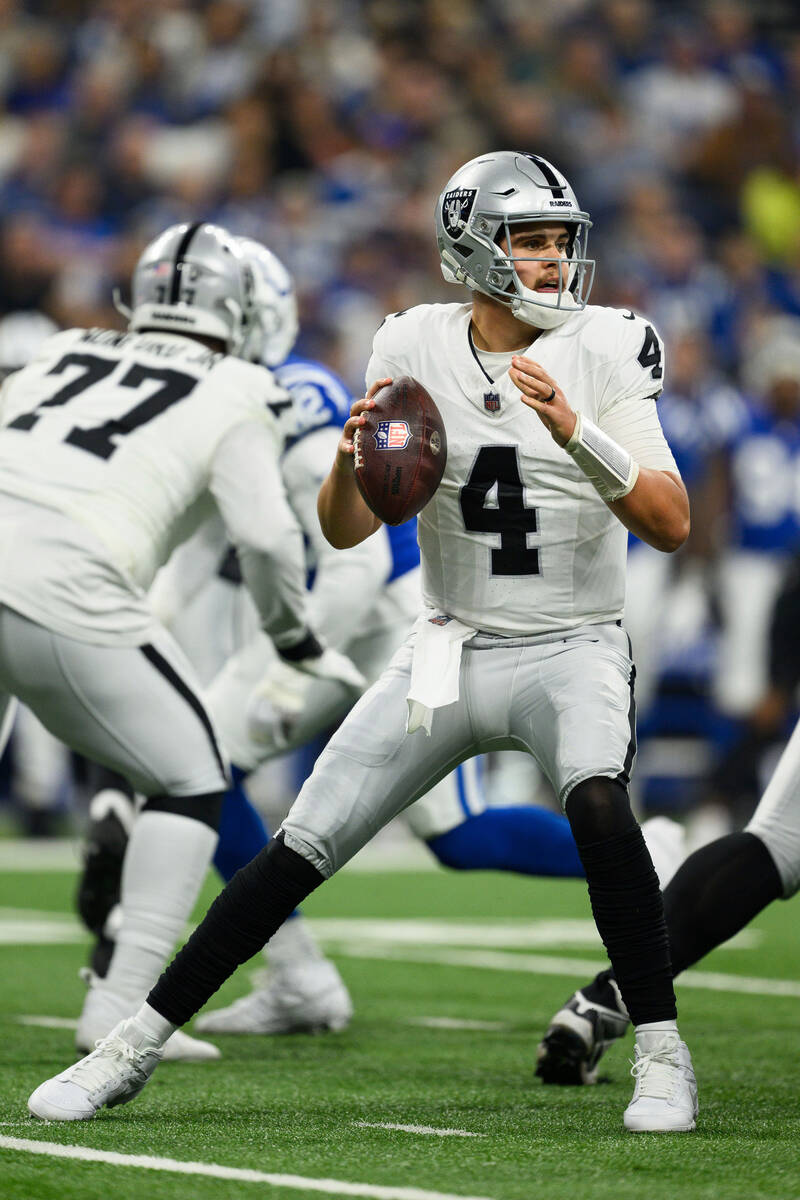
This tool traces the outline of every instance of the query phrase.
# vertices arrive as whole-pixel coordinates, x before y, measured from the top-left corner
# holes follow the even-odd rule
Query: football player
[[[678,549],[689,532],[688,500],[655,412],[663,376],[663,347],[653,327],[633,313],[586,306],[593,265],[585,254],[590,221],[563,175],[537,155],[501,151],[471,161],[450,180],[437,205],[437,235],[445,278],[471,287],[472,303],[424,305],[390,317],[376,335],[364,399],[354,405],[317,503],[323,532],[340,549],[360,544],[381,527],[356,488],[352,442],[375,392],[395,376],[410,374],[428,389],[442,413],[448,434],[448,460],[442,483],[419,519],[425,607],[410,638],[330,740],[275,839],[225,888],[134,1018],[120,1024],[93,1054],[36,1090],[28,1102],[33,1115],[63,1119],[90,1118],[103,1104],[129,1100],[146,1084],[169,1034],[192,1017],[234,969],[266,943],[303,898],[350,858],[382,826],[460,762],[490,748],[521,748],[534,755],[564,806],[588,881],[593,911],[636,1028],[635,1091],[623,1121],[630,1130],[687,1131],[695,1128],[697,1094],[690,1056],[678,1033],[667,936],[657,876],[629,803],[627,786],[634,753],[633,668],[622,623],[627,529],[664,552]]]
[[[309,619],[327,644],[346,652],[371,684],[406,638],[420,606],[419,559],[415,521],[378,531],[375,537],[347,550],[334,550],[321,534],[315,503],[353,402],[343,385],[325,366],[290,353],[299,329],[292,278],[274,254],[257,242],[240,238],[240,244],[254,269],[256,319],[242,353],[271,369],[292,398],[291,429],[280,461],[287,495],[305,536],[310,577]],[[237,784],[226,795],[214,863],[226,882],[268,844],[268,834],[238,780],[268,759],[305,744],[340,721],[357,698],[352,689],[319,681],[301,697],[302,711],[280,716],[280,690],[298,685],[258,628],[257,615],[239,575],[220,521],[214,518],[177,550],[154,584],[151,601],[203,677],[208,703],[234,767]],[[567,820],[534,804],[488,808],[478,758],[463,763],[405,812],[409,825],[443,864],[456,869],[502,869],[533,875],[582,876],[583,870]],[[324,957],[300,914],[296,912],[264,948],[269,970],[253,991],[227,1008],[199,1016],[194,1028],[205,1033],[280,1033],[300,1030],[341,1029],[349,1020],[353,1006],[335,965]],[[645,824],[645,834],[662,886],[683,857],[676,824],[658,818]],[[98,871],[107,877],[106,840],[117,841],[124,832],[107,807],[121,798],[102,793],[97,799],[96,856]],[[359,626],[352,628],[352,596],[359,597]]]
[[[252,319],[252,271],[232,238],[215,225],[195,224],[171,227],[145,249],[134,271],[129,331],[71,329],[49,338],[35,359],[4,383],[0,436],[0,692],[26,703],[49,731],[75,750],[120,772],[147,800],[127,847],[122,884],[122,923],[109,976],[89,992],[78,1026],[78,1044],[86,1049],[110,1031],[139,995],[144,997],[185,925],[217,841],[220,806],[228,784],[228,767],[191,666],[147,604],[146,589],[171,551],[215,505],[238,551],[244,577],[279,654],[312,671],[324,671],[340,657],[322,648],[304,621],[304,565],[301,533],[283,492],[278,464],[280,441],[274,408],[286,398],[269,374],[237,358]],[[217,1056],[217,1049],[181,1036],[167,1050],[170,1056]]]

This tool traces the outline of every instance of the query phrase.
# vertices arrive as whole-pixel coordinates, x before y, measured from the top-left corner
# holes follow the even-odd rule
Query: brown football
[[[355,475],[360,492],[370,509],[386,524],[399,525],[416,515],[431,499],[440,482],[446,465],[447,447],[445,428],[438,408],[426,389],[412,377],[404,376],[396,379],[375,394],[375,408],[365,411],[366,424],[357,431],[355,438]]]

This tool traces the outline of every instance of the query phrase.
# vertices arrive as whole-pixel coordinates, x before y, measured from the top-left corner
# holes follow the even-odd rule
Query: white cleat
[[[78,1051],[85,1054],[102,1039],[122,1020],[131,1015],[131,1010],[139,1007],[136,1003],[125,999],[112,992],[92,973],[84,969],[81,973],[89,988],[77,1027],[75,1044]],[[221,1051],[211,1043],[194,1038],[181,1030],[176,1030],[162,1048],[163,1062],[207,1062],[221,1058]]]
[[[634,1132],[686,1132],[695,1130],[698,1110],[697,1087],[689,1050],[677,1033],[665,1033],[659,1037],[649,1033],[646,1052],[637,1039],[631,1073],[635,1079],[634,1095],[624,1114],[624,1128]]]
[[[270,971],[265,985],[227,1007],[201,1016],[194,1022],[198,1032],[224,1034],[278,1034],[296,1032],[341,1031],[349,1024],[353,1011],[350,996],[334,964],[324,959]]]
[[[30,1115],[44,1120],[59,1121],[91,1120],[103,1106],[111,1107],[129,1102],[142,1090],[162,1056],[161,1049],[132,1018],[119,1023],[109,1036],[99,1041],[93,1052],[55,1077],[44,1082],[32,1093],[28,1101]]]

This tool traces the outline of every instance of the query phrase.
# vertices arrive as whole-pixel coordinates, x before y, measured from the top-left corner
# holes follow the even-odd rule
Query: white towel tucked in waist
[[[414,648],[410,685],[407,700],[409,709],[406,732],[413,733],[422,727],[430,737],[433,709],[458,701],[460,660],[463,644],[475,635],[475,629],[435,610],[426,610],[418,619],[415,626],[417,636]]]

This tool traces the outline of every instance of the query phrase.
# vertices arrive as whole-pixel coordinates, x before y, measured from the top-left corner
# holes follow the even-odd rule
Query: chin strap
[[[639,466],[628,452],[582,414],[577,412],[576,426],[571,437],[564,447],[594,486],[603,500],[609,503],[618,500],[629,494],[635,485],[639,474]]]

